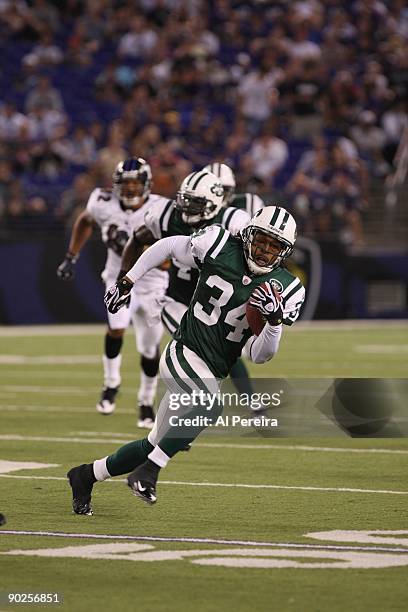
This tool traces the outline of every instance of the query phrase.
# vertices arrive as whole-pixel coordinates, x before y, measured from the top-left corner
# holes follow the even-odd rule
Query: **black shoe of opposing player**
[[[73,498],[72,505],[74,513],[82,515],[92,515],[91,496],[93,485],[96,480],[94,476],[92,464],[84,464],[74,467],[66,474],[72,489],[72,496]]]
[[[115,409],[115,399],[117,394],[119,390],[119,386],[114,388],[112,387],[105,387],[103,388],[100,400],[96,406],[97,411],[104,415],[112,414]]]
[[[151,406],[141,405],[139,408],[139,416],[137,425],[141,428],[145,428],[152,429],[154,425],[155,417],[153,409]]]
[[[127,481],[128,485],[131,489],[134,495],[138,497],[145,502],[149,504],[153,504],[157,502],[156,487],[157,479],[160,468],[148,459],[146,462],[138,467],[128,476]]]

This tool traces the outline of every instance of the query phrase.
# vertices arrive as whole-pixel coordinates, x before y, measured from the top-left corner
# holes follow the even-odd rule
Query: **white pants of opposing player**
[[[109,327],[113,330],[118,329],[126,330],[132,321],[137,351],[147,359],[152,359],[156,356],[159,344],[164,333],[164,329],[159,317],[160,311],[156,301],[164,295],[166,287],[153,294],[139,293],[132,291],[130,305],[121,309],[115,314],[107,313]],[[122,355],[120,354],[112,360],[103,355],[104,371],[104,387],[118,387],[121,382],[120,372]],[[138,394],[138,402],[142,405],[153,405],[157,384],[157,376],[149,377],[141,370],[140,377],[140,384]]]
[[[219,388],[219,381],[214,375],[203,360],[194,352],[179,342],[173,340],[166,347],[162,354],[160,361],[160,376],[167,387],[167,391],[160,403],[154,426],[148,436],[148,440],[153,446],[157,445],[169,429],[169,418],[175,415],[179,417],[191,411],[191,406],[180,406],[175,410],[173,399],[178,397],[182,394],[191,395],[193,391],[198,393],[205,388],[207,393],[217,395]]]
[[[169,301],[163,308],[161,315],[161,319],[165,327],[172,337],[180,324],[181,320],[188,308],[185,304],[175,301]]]

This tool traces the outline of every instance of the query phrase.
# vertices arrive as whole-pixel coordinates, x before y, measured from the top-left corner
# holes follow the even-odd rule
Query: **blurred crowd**
[[[234,0],[0,0],[1,103],[0,109],[0,225],[10,232],[63,231],[69,228],[94,186],[110,186],[114,166],[129,154],[145,157],[152,166],[155,192],[172,197],[184,175],[215,160],[229,164],[235,172],[239,190],[256,192],[268,202],[278,200],[292,210],[305,234],[317,237],[334,235],[346,243],[363,243],[362,221],[370,204],[369,189],[371,177],[386,178],[393,170],[394,155],[407,122],[408,78],[408,9],[403,0],[302,1]]]

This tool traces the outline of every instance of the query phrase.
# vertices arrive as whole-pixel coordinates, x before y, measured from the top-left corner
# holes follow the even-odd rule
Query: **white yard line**
[[[227,448],[258,450],[283,450],[313,452],[325,452],[342,453],[408,455],[408,450],[400,449],[366,448],[326,447],[302,445],[268,444],[212,443],[196,442],[193,447],[229,449]],[[107,443],[118,444],[127,443],[135,439],[135,436],[131,434],[117,434],[113,432],[79,432],[81,436],[62,437],[40,436],[28,436],[17,434],[4,434],[0,435],[0,440],[9,441],[33,441],[57,443],[81,443],[100,444]],[[87,435],[97,435],[103,437],[92,438]],[[111,436],[110,438],[103,436]]]
[[[199,482],[177,481],[172,481],[160,480],[160,485],[172,485],[181,486],[204,487],[234,488],[253,489],[291,490],[301,491],[316,492],[328,492],[374,494],[408,495],[408,491],[382,490],[360,489],[341,487],[325,487],[303,486],[276,485],[266,484],[227,483]],[[65,477],[45,476],[24,476],[5,474],[0,474],[0,478],[28,479],[29,480],[55,480],[66,481]],[[122,479],[112,479],[107,481],[110,483],[127,482]]]
[[[408,553],[408,548],[382,547],[369,545],[365,546],[348,546],[338,545],[290,543],[286,542],[282,543],[246,540],[221,539],[194,537],[176,537],[133,535],[127,535],[76,533],[20,530],[1,530],[0,535],[36,536],[43,537],[55,537],[73,539],[129,540],[136,541],[169,542],[210,544],[231,545],[254,547],[274,547],[279,548],[283,547],[287,548],[337,550],[376,551],[398,553]]]
[[[362,345],[357,345],[353,346],[353,351],[358,353],[367,354],[384,354],[391,355],[404,354],[408,353],[408,344],[394,344],[390,345],[382,344],[366,344]]]
[[[8,394],[10,393],[14,394],[19,393],[35,393],[59,395],[63,393],[80,396],[81,395],[87,395],[91,393],[99,394],[101,390],[101,387],[89,387],[85,389],[78,389],[76,385],[68,386],[53,386],[31,385],[0,385],[0,393]],[[136,395],[137,391],[136,389],[128,388],[119,391],[124,395]],[[36,375],[38,378],[38,373]]]
[[[378,448],[370,449],[343,448],[339,447],[319,447],[299,445],[279,445],[275,444],[262,445],[240,444],[198,443],[193,446],[225,448],[227,447],[251,449],[273,450],[277,450],[281,449],[295,451],[318,452],[352,453],[373,454],[379,453],[380,454],[401,454],[406,455],[408,454],[408,450],[392,449],[382,449]]]
[[[49,365],[76,365],[99,364],[101,363],[101,357],[97,355],[86,355],[82,354],[78,355],[52,355],[30,356],[18,354],[0,354],[0,365]]]
[[[31,405],[23,404],[25,405],[11,404],[0,404],[0,412],[35,412],[39,413],[43,412],[45,413],[60,412],[64,413],[91,414],[96,415],[96,409],[89,406],[66,407],[62,406],[51,406]],[[136,409],[126,409],[120,408],[120,414],[128,414],[136,416]]]

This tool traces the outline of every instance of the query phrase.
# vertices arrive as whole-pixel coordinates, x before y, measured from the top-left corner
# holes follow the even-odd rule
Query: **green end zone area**
[[[351,439],[342,434],[334,439],[313,437],[276,439],[201,437],[189,453],[180,453],[162,473],[157,506],[147,507],[134,497],[121,479],[95,485],[93,500],[94,517],[72,515],[70,491],[64,476],[70,467],[110,454],[123,443],[146,433],[136,428],[135,400],[139,368],[131,332],[125,342],[122,391],[114,415],[103,417],[94,410],[101,384],[100,352],[103,340],[103,328],[65,333],[61,327],[60,336],[49,333],[1,335],[0,392],[0,511],[6,515],[7,523],[0,528],[0,552],[22,551],[0,555],[0,592],[63,593],[63,610],[193,610],[205,612],[222,609],[287,611],[406,610],[407,600],[408,533],[406,519],[408,495],[408,444],[406,439]],[[333,327],[287,331],[277,359],[261,367],[251,366],[252,375],[281,377],[373,377],[406,378],[407,327],[378,326],[344,329]],[[9,462],[52,464],[56,467],[21,465],[17,471]],[[40,556],[38,550],[68,549]],[[61,536],[38,536],[38,532],[58,532]],[[324,532],[321,540],[307,534]],[[1,601],[0,610],[13,609]],[[136,539],[140,536],[165,539]]]

